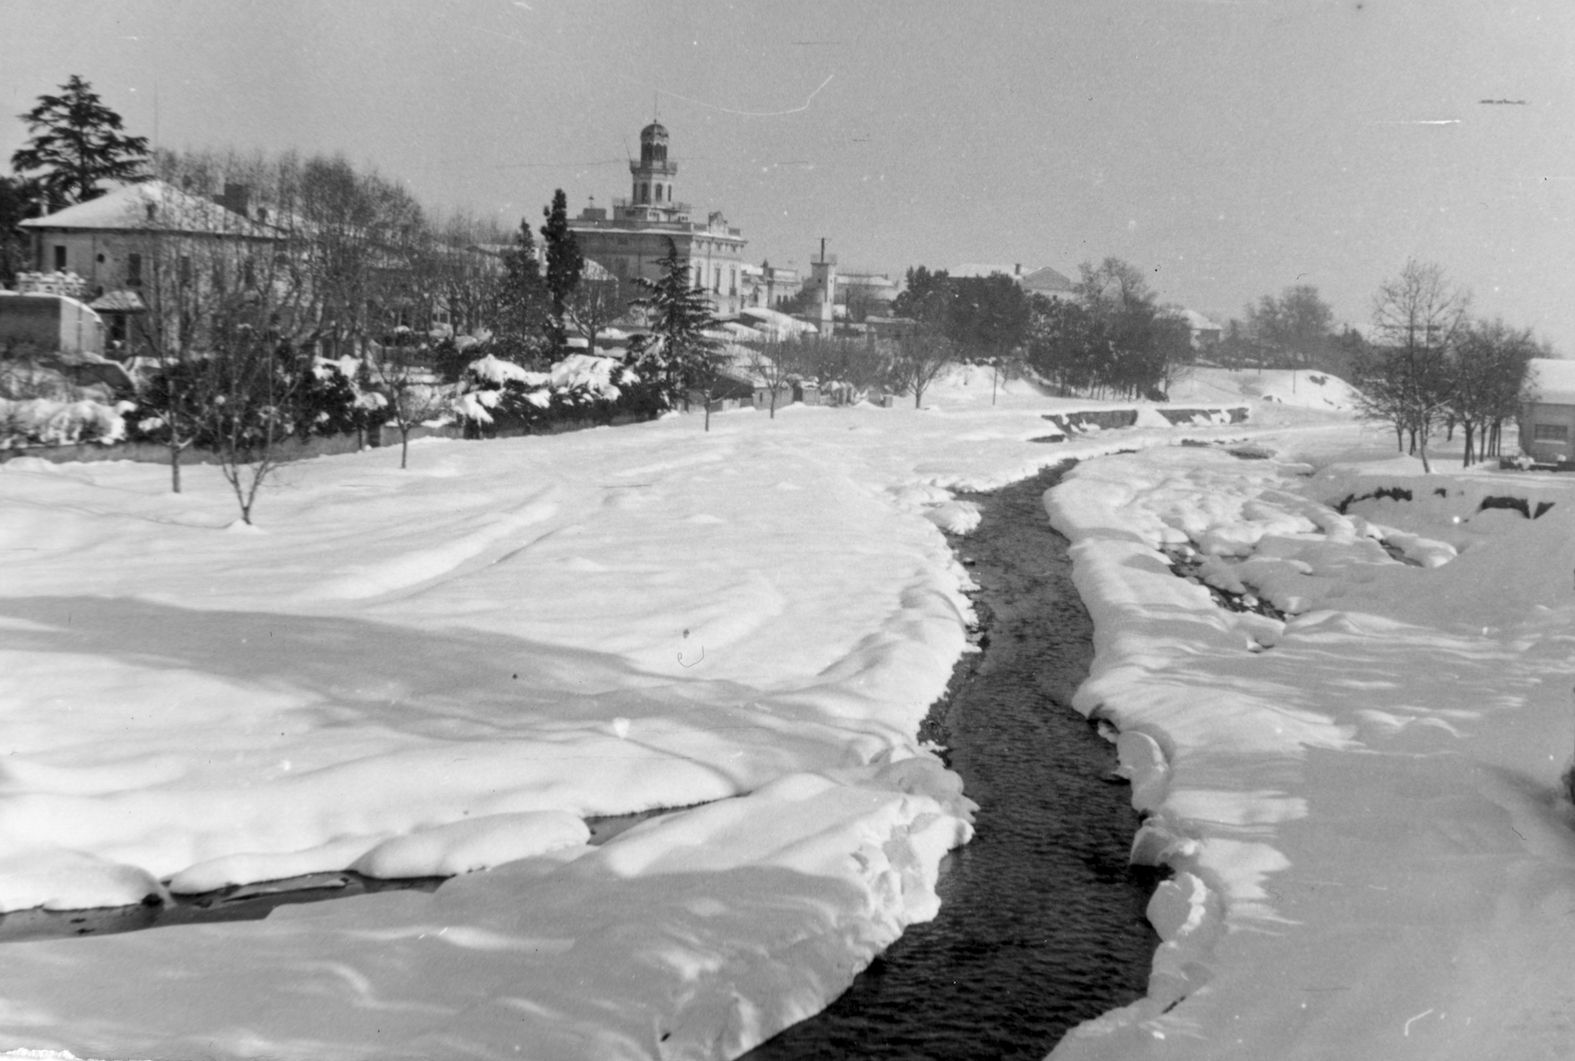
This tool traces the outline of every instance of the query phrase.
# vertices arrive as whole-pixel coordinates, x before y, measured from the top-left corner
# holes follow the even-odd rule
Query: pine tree
[[[144,179],[148,152],[146,137],[124,136],[122,117],[106,106],[81,76],[73,75],[57,95],[41,95],[36,106],[20,118],[28,124],[30,141],[12,155],[11,166],[19,173],[41,170],[40,184],[54,208],[86,201],[101,195],[100,183]]]
[[[565,320],[568,300],[580,282],[584,266],[584,259],[574,235],[568,224],[566,195],[562,189],[556,189],[550,208],[544,208],[543,215],[547,220],[540,231],[543,238],[546,264],[545,282],[550,301],[549,335],[555,357],[561,356],[566,347],[567,327]]]
[[[498,315],[495,340],[503,358],[527,365],[539,363],[547,353],[550,303],[550,297],[542,276],[536,255],[533,235],[529,222],[522,219],[513,244],[503,255],[504,271],[500,279],[497,301]]]
[[[689,391],[699,391],[707,397],[719,374],[721,363],[716,343],[704,333],[716,325],[709,296],[703,288],[691,284],[688,260],[680,255],[669,237],[666,254],[657,262],[663,274],[655,280],[639,277],[635,281],[648,293],[631,304],[646,311],[649,330],[653,341],[645,344],[639,367],[646,373],[657,372],[669,398],[687,399]],[[706,429],[709,425],[709,404],[707,400]]]

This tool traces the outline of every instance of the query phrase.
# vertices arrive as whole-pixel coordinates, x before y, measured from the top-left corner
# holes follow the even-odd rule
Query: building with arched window
[[[614,200],[611,212],[592,203],[569,223],[584,257],[599,263],[622,282],[628,283],[639,277],[655,279],[661,273],[657,261],[665,255],[669,238],[689,263],[691,282],[709,292],[717,315],[734,316],[743,302],[743,251],[747,242],[718,210],[707,214],[704,222],[694,221],[690,204],[676,200],[674,189],[678,166],[669,156],[669,134],[663,125],[653,122],[640,132],[640,158],[630,161],[631,196]]]

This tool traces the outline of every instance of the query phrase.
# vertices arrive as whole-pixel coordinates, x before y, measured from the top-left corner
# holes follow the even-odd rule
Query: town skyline
[[[1562,53],[1575,31],[1575,13],[1547,0],[1497,13],[1469,0],[1272,4],[1126,0],[1107,6],[1005,4],[982,18],[943,4],[755,7],[681,3],[654,10],[623,2],[571,7],[539,0],[463,5],[441,19],[420,3],[211,5],[144,0],[121,4],[0,0],[17,45],[0,78],[0,105],[13,117],[75,73],[88,79],[133,131],[171,149],[206,147],[338,153],[402,182],[432,208],[466,208],[507,225],[533,220],[561,186],[573,212],[626,195],[639,129],[655,117],[671,130],[679,199],[723,213],[748,241],[744,260],[805,268],[824,237],[845,266],[900,275],[908,267],[952,268],[972,262],[1054,268],[1075,277],[1078,263],[1114,254],[1141,268],[1164,299],[1225,318],[1292,284],[1315,284],[1343,322],[1365,323],[1373,290],[1412,257],[1435,262],[1475,294],[1475,312],[1532,328],[1565,356],[1575,355],[1575,309],[1568,302],[1575,168],[1568,149],[1575,67]],[[17,120],[0,123],[0,149],[8,159],[27,132]]]

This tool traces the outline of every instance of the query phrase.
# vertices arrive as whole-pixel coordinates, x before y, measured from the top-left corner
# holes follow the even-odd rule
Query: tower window
[[[655,185],[655,200],[658,204],[662,201],[663,191],[663,186],[660,182]]]

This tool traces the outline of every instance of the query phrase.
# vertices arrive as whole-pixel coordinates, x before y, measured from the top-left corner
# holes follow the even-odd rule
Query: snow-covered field
[[[933,915],[939,857],[969,835],[969,801],[913,734],[966,644],[966,580],[938,528],[967,529],[974,515],[947,488],[997,486],[1064,457],[1139,450],[1082,464],[1048,504],[1077,549],[1078,579],[1096,621],[1099,659],[1079,703],[1114,720],[1148,825],[1135,849],[1178,868],[1151,908],[1164,937],[1150,998],[1069,1036],[1057,1057],[1558,1057],[1572,1042],[1562,977],[1575,855],[1555,785],[1569,754],[1573,496],[1549,476],[1416,474],[1384,436],[1337,413],[1336,385],[1207,372],[1175,392],[1175,403],[1253,401],[1249,425],[1136,428],[1046,446],[1044,411],[1078,405],[1015,390],[992,408],[987,374],[938,387],[929,411],[801,408],[658,423],[507,442],[418,442],[404,473],[391,450],[287,465],[242,528],[214,468],[191,468],[177,497],[159,466],[11,461],[0,476],[0,908],[79,907],[345,867],[380,876],[464,873],[434,893],[387,893],[278,909],[266,920],[4,946],[0,972],[0,1045],[105,1058],[703,1058],[732,1056],[821,1006],[910,922]],[[1156,547],[1189,542],[1211,582],[1252,591],[1293,613],[1287,622],[1224,611],[1168,569]],[[588,847],[586,817],[703,803]],[[1535,485],[1555,507],[1536,521],[1474,504]],[[1246,462],[1180,439],[1250,439],[1283,459]],[[1320,503],[1382,486],[1410,485],[1415,501],[1356,501],[1342,518]]]

